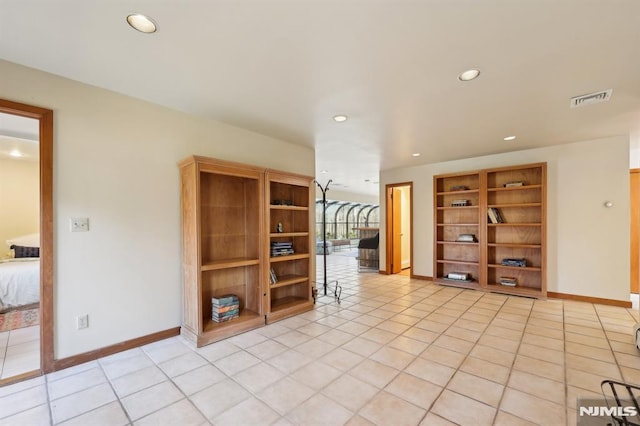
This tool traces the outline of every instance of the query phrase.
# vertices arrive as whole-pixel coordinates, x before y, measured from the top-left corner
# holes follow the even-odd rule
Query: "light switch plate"
[[[73,232],[85,232],[89,231],[89,218],[74,217],[76,218],[70,218],[70,231]]]

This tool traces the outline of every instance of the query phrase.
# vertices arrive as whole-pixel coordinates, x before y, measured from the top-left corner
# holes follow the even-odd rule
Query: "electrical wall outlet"
[[[76,326],[77,330],[84,329],[89,327],[88,317],[88,313],[84,315],[78,316],[76,318]]]
[[[73,232],[85,232],[89,231],[89,218],[75,217],[70,219],[70,231]]]

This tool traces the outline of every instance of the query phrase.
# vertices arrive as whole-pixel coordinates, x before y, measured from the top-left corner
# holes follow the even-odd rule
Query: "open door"
[[[396,274],[402,272],[403,268],[410,268],[412,264],[412,210],[411,206],[412,188],[412,183],[403,183],[397,184],[387,185],[386,192],[387,195],[386,200],[386,274]]]

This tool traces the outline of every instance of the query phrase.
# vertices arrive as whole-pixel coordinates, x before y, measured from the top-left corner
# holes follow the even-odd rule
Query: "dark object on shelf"
[[[512,187],[519,187],[524,186],[524,182],[522,181],[510,181],[512,182],[508,182],[503,185],[505,188]]]
[[[506,258],[502,259],[501,264],[504,266],[521,267],[525,267],[527,266],[526,261],[526,259],[522,258]]]
[[[293,243],[291,242],[271,242],[271,257],[290,255],[294,254]]]
[[[447,274],[445,278],[450,280],[459,281],[464,281],[468,282],[473,280],[473,279],[470,273],[462,272],[451,272]]]
[[[513,277],[509,277],[503,276],[504,277],[500,277],[500,284],[502,285],[511,286],[513,287],[517,285],[517,278]]]
[[[493,224],[504,223],[504,221],[499,210],[497,208],[489,207],[487,210],[489,222]]]
[[[459,234],[457,240],[455,241],[460,242],[478,242],[477,238],[476,238],[475,234]]]
[[[469,187],[465,185],[456,185],[451,187],[450,191],[460,191],[469,190]]]
[[[291,200],[281,200],[277,199],[272,201],[272,205],[284,205],[291,206],[293,205],[293,201]]]
[[[279,233],[283,233],[283,226],[281,222],[278,222],[276,226],[276,232]]]
[[[450,205],[453,207],[460,207],[469,206],[471,205],[470,200],[461,199],[459,200],[453,200]]]

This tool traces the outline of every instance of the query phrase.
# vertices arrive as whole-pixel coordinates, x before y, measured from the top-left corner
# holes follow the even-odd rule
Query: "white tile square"
[[[123,398],[122,403],[130,417],[134,421],[177,401],[185,397],[173,383],[166,381]]]

